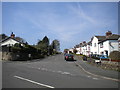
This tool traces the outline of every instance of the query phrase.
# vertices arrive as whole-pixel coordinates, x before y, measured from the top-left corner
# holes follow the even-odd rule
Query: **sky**
[[[55,39],[59,40],[60,42],[60,47],[62,52],[65,48],[71,48],[80,43],[84,41],[88,42],[95,35],[105,35],[105,33],[109,30],[113,32],[111,33],[117,34],[118,32],[118,3],[116,2],[3,2],[2,5],[2,33],[4,33],[9,36],[10,36],[11,32],[12,32],[17,36],[24,38],[28,43],[32,45],[37,43],[39,41],[37,40],[42,40],[44,36],[47,36],[51,42]]]

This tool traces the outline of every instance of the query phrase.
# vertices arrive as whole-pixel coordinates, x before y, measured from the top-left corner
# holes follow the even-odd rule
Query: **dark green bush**
[[[114,51],[110,53],[109,58],[111,58],[113,60],[120,60],[120,52],[118,51]]]

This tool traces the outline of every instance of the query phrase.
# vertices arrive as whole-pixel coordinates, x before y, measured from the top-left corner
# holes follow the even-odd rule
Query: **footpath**
[[[113,80],[116,81],[120,81],[119,76],[120,72],[112,70],[106,70],[96,66],[96,65],[89,64],[87,61],[83,61],[81,57],[82,56],[75,56],[75,57],[77,60],[75,62],[76,65],[79,66],[82,70],[88,74],[100,77],[107,79]]]

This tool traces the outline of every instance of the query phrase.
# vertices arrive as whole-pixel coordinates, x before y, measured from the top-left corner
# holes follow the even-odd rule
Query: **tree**
[[[52,55],[53,53],[53,48],[50,44],[48,51],[49,49],[49,55]]]
[[[69,49],[64,49],[64,52],[67,53],[68,53]]]
[[[15,37],[16,40],[22,43],[28,44],[23,38],[19,37]]]
[[[54,50],[58,52],[60,51],[60,42],[59,41],[55,39],[55,40],[52,41],[51,45]]]
[[[49,40],[47,36],[46,36],[41,40],[39,40],[36,46],[39,50],[40,49],[42,54],[47,55],[48,55],[49,51]]]
[[[76,55],[77,51],[75,48],[73,51]]]
[[[0,41],[6,38],[7,37],[9,37],[5,34],[0,34]]]
[[[42,42],[46,44],[46,46],[49,46],[49,40],[47,36],[45,36],[42,41]]]

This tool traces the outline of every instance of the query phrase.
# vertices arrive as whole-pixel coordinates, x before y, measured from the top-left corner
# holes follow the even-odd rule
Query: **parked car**
[[[101,54],[100,59],[108,59],[108,56],[104,55],[102,55]]]
[[[87,61],[87,56],[83,55],[82,59],[85,61]]]
[[[64,57],[66,61],[69,60],[74,60],[74,56],[71,54],[65,54]]]

